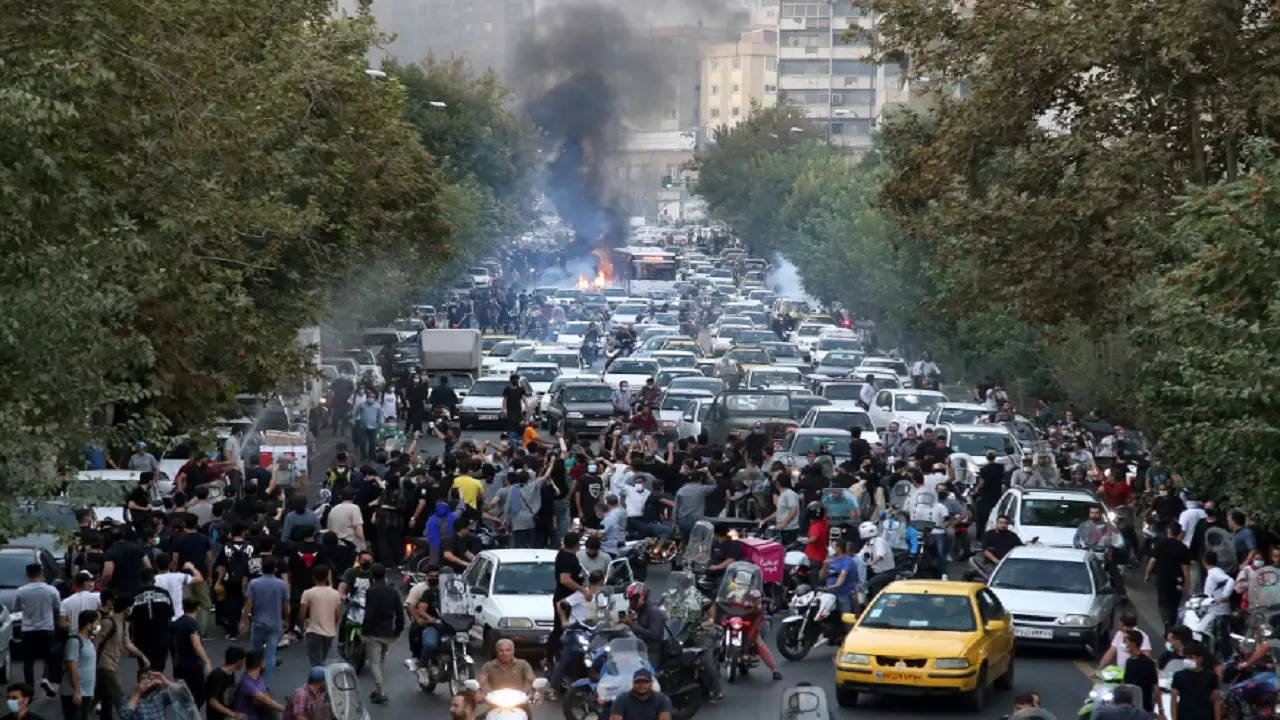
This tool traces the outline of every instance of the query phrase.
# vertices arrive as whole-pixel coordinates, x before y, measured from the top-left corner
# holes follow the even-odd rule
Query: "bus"
[[[625,287],[630,297],[648,297],[651,293],[673,292],[676,284],[676,258],[674,253],[652,246],[629,246],[614,249],[613,254],[614,283],[621,287]]]

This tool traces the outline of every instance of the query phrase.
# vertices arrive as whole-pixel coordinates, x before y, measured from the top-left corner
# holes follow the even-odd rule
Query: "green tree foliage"
[[[441,182],[403,115],[403,86],[371,80],[365,73],[365,51],[379,38],[370,19],[331,20],[328,0],[71,0],[53,4],[4,3],[0,47],[0,247],[7,262],[0,265],[0,417],[8,429],[0,443],[0,497],[39,495],[53,480],[54,460],[78,466],[77,448],[88,440],[149,436],[165,430],[196,428],[227,405],[236,391],[263,392],[302,372],[302,354],[293,348],[294,330],[316,321],[352,266],[369,258],[392,257],[427,270],[445,248],[449,228],[440,205]],[[110,416],[111,433],[91,423],[95,410]]]
[[[1148,294],[1152,322],[1135,333],[1146,361],[1141,399],[1157,427],[1162,428],[1161,445],[1188,480],[1201,488],[1228,495],[1280,519],[1280,486],[1275,481],[1280,459],[1280,281],[1280,162],[1273,150],[1255,162],[1253,171],[1235,180],[1199,189],[1176,210],[1172,242],[1183,262],[1165,274]]]
[[[1058,322],[1071,315],[1089,321],[1124,303],[1125,289],[1141,270],[1170,260],[1162,238],[1166,214],[1185,185],[1239,173],[1241,140],[1255,133],[1274,134],[1280,117],[1280,49],[1271,4],[1261,0],[1224,2],[1103,0],[1096,2],[1000,0],[958,4],[949,0],[865,0],[865,5],[880,13],[878,50],[886,57],[909,57],[912,93],[929,86],[935,101],[932,123],[917,117],[885,128],[893,174],[882,196],[906,231],[930,243],[936,258],[947,265],[968,258],[967,267],[1019,317],[1035,322]]]

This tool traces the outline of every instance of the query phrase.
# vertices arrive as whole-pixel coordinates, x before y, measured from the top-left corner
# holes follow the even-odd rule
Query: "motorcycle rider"
[[[1103,519],[1101,507],[1095,505],[1089,508],[1089,517],[1078,526],[1074,542],[1075,546],[1101,553],[1105,552],[1105,567],[1122,601],[1126,598],[1123,579],[1116,560],[1109,549],[1116,547],[1115,543],[1118,538],[1118,533],[1110,524]]]
[[[927,380],[934,383],[940,375],[940,370],[935,362],[933,362],[929,351],[922,351],[919,360],[912,365],[911,372],[912,381],[914,387],[923,387],[923,382]]]
[[[586,592],[576,591],[555,603],[556,609],[561,627],[570,628],[578,622],[592,627],[597,621],[596,608],[590,599],[602,589],[604,583],[605,573],[599,570],[593,570],[588,575]],[[556,698],[555,690],[559,688],[578,648],[572,643],[562,642],[559,656],[549,677],[549,690],[546,699],[553,702]]]
[[[620,619],[622,623],[630,628],[637,638],[645,642],[649,655],[650,662],[655,668],[661,663],[661,649],[664,639],[665,619],[661,609],[649,602],[649,588],[644,582],[635,581],[627,586],[625,593],[629,608],[625,615]]]
[[[803,547],[803,552],[809,560],[811,565],[824,563],[827,559],[830,528],[826,515],[826,510],[820,501],[809,502],[806,508],[807,527],[804,537],[798,538]]]
[[[442,408],[447,409],[451,416],[455,416],[457,406],[459,402],[457,395],[449,385],[447,375],[440,375],[437,386],[431,391],[428,402],[434,411]]]
[[[773,680],[781,680],[782,676],[777,667],[770,651],[759,631],[763,621],[764,612],[762,599],[753,592],[748,592],[741,600],[723,608],[719,607],[719,603],[714,603],[709,607],[707,620],[703,623],[704,627],[714,627],[717,621],[717,614],[723,614],[742,617],[748,622],[745,641],[747,645],[754,643],[758,656],[771,671]]]
[[[835,596],[838,613],[851,613],[855,611],[855,599],[865,593],[866,583],[866,566],[860,556],[849,552],[852,546],[851,540],[839,539],[832,544],[833,553],[823,564],[818,577],[826,582],[824,588]]]
[[[726,568],[732,563],[743,559],[743,550],[738,540],[731,538],[726,527],[721,524],[716,524],[714,531],[714,541],[712,545],[710,557],[710,564],[707,570],[707,576],[717,587]]]
[[[1009,529],[1012,520],[1006,515],[999,515],[994,529],[986,532],[983,538],[983,549],[980,564],[985,566],[983,571],[988,575],[1008,552],[1014,548],[1023,544],[1017,533]]]
[[[866,567],[867,592],[870,599],[884,586],[894,578],[895,560],[892,550],[874,522],[867,521],[860,524],[858,529],[859,535],[864,544],[860,554]]]
[[[713,653],[716,636],[714,630],[703,625],[703,596],[692,579],[692,574],[686,573],[687,581],[682,590],[673,593],[669,590],[663,603],[669,619],[680,622],[683,627],[681,635],[685,647],[697,647],[701,649],[698,659],[703,676],[709,682],[711,689],[708,699],[713,703],[720,703],[724,698],[721,688],[720,679]]]

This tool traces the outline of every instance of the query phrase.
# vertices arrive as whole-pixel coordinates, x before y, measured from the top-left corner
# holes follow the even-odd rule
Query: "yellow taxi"
[[[1014,675],[1014,639],[1010,615],[993,592],[981,583],[934,580],[902,580],[888,584],[858,617],[847,613],[843,619],[852,626],[834,659],[837,702],[843,707],[855,707],[859,693],[906,695],[958,695],[968,710],[979,713],[985,704],[988,687],[1011,688]]]

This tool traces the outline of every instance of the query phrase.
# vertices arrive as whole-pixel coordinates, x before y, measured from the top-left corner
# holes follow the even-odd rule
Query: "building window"
[[[830,62],[826,60],[783,60],[778,63],[778,75],[795,75],[826,76],[830,74]]]
[[[719,86],[713,83],[710,87],[710,95],[714,96],[719,94]]]
[[[734,57],[732,60],[732,69],[741,69],[741,57]]]
[[[675,109],[669,108],[664,110],[663,115],[663,119],[668,120],[675,120],[677,117],[677,113]]]
[[[739,94],[741,91],[741,86],[738,84],[733,84],[730,91],[734,94]]]
[[[841,59],[833,60],[832,74],[838,76],[867,75],[874,75],[876,70],[875,65],[855,60]]]
[[[768,71],[777,71],[777,58],[765,58],[765,69]]]
[[[710,108],[710,118],[718,118],[720,114],[719,108]]]
[[[710,59],[710,71],[718,71],[720,68],[720,64],[718,59]]]
[[[740,116],[740,108],[738,107],[732,107],[731,110],[731,116],[736,117]]]
[[[832,135],[840,135],[844,134],[845,127],[844,123],[830,123],[830,131]]]
[[[772,85],[767,84],[763,87],[766,93],[773,93],[777,92],[777,85]]]
[[[490,22],[484,22],[483,27],[484,31],[491,33],[493,30],[493,24]]]

